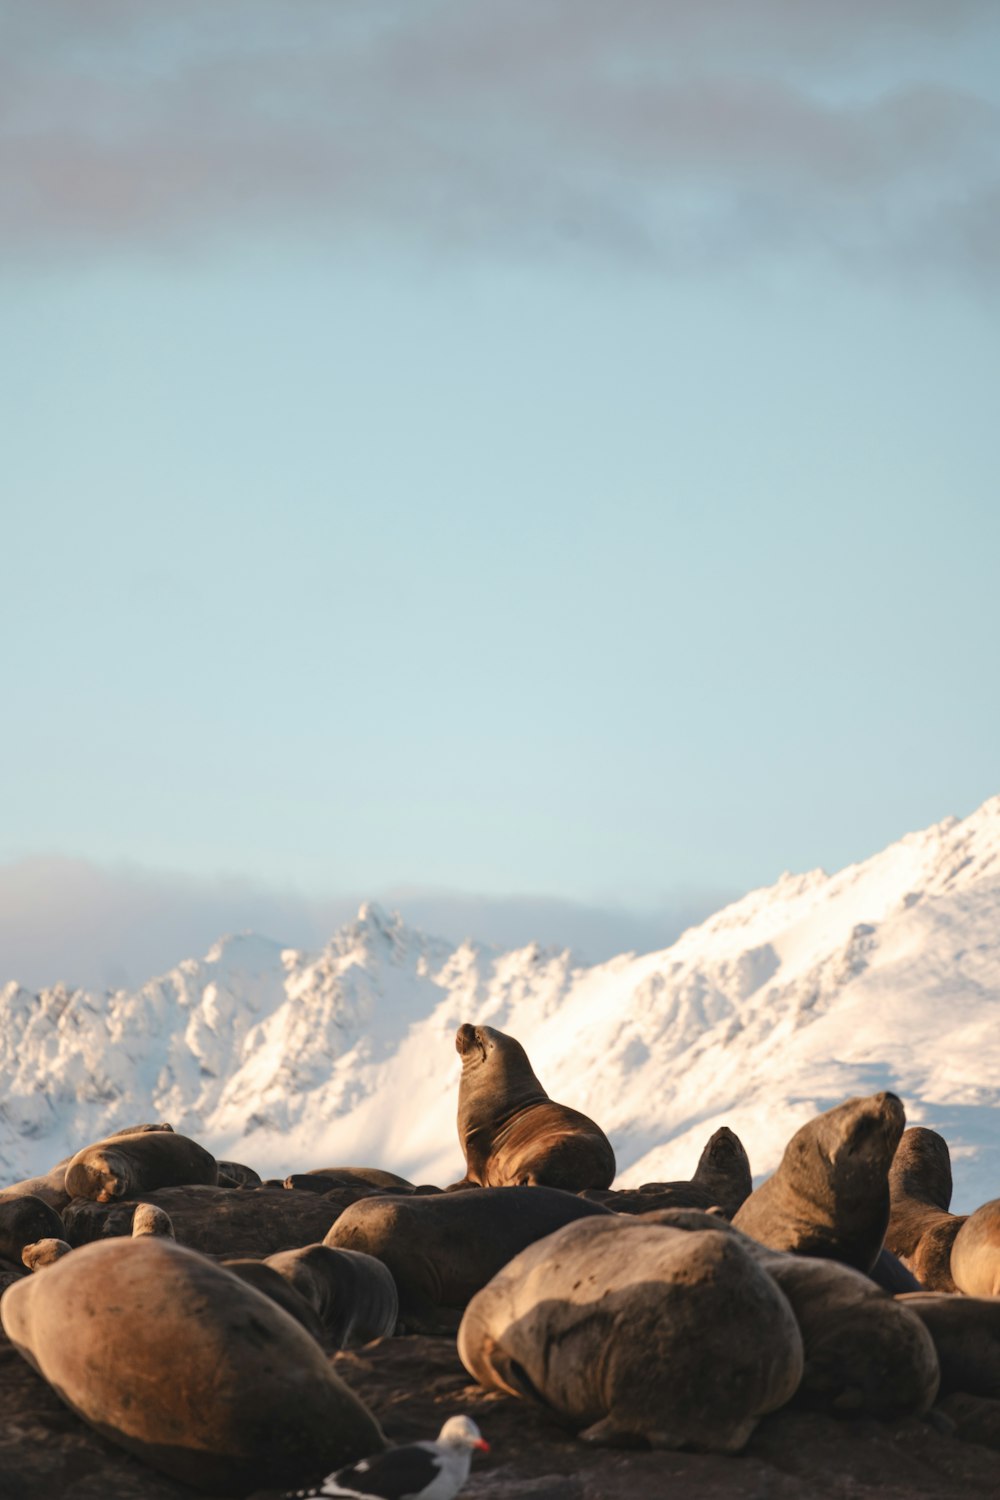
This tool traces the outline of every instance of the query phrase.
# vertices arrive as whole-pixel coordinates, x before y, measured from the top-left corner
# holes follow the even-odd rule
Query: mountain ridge
[[[1000,1192],[1000,894],[1000,796],[964,819],[946,818],[839,872],[787,873],[689,929],[666,949],[584,966],[566,949],[501,949],[434,938],[368,902],[314,954],[252,934],[233,934],[136,989],[97,994],[60,985],[34,994],[11,981],[0,990],[0,1173],[6,1182],[45,1169],[67,1152],[132,1119],[164,1117],[223,1156],[247,1160],[266,1176],[362,1158],[425,1181],[454,1181],[464,1170],[454,1125],[458,1069],[452,1036],[461,1021],[487,1022],[519,1036],[548,1092],[597,1118],[616,1145],[620,1185],[690,1176],[707,1135],[724,1123],[742,1135],[757,1178],[774,1169],[787,1139],[805,1118],[851,1094],[891,1087],[903,1097],[909,1121],[938,1127],[953,1146],[957,1207],[967,1208]]]

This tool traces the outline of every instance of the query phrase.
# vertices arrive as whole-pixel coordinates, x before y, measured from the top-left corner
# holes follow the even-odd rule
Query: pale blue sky
[[[1,63],[12,104],[0,222],[9,249],[2,282],[4,535],[0,862],[53,854],[207,880],[228,874],[317,897],[418,887],[653,907],[770,882],[785,868],[836,867],[999,790],[1000,508],[997,503],[1000,16],[985,4],[887,3],[882,10],[713,1],[699,8],[629,4],[393,5],[258,5],[181,4],[166,23],[153,6],[100,0],[82,34],[74,7],[0,5],[14,42]]]

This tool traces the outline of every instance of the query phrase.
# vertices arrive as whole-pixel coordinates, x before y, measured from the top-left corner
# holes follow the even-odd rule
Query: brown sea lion
[[[467,1164],[466,1180],[487,1187],[538,1185],[573,1191],[610,1188],[616,1172],[615,1156],[607,1137],[589,1117],[550,1099],[531,1068],[525,1049],[513,1038],[490,1027],[459,1026],[455,1045],[463,1060],[458,1109],[458,1133]]]
[[[322,1329],[324,1347],[331,1351],[360,1346],[375,1339],[392,1335],[398,1322],[399,1301],[394,1278],[385,1263],[368,1254],[321,1244],[315,1244],[270,1255],[265,1263],[279,1274],[306,1300],[316,1313]]]
[[[661,1209],[674,1208],[718,1209],[727,1218],[731,1218],[752,1191],[752,1177],[747,1153],[737,1135],[727,1127],[720,1127],[711,1137],[703,1150],[693,1177],[688,1181],[659,1182],[647,1183],[636,1189],[608,1190],[603,1192],[588,1189],[582,1196],[601,1203],[618,1213],[641,1214]]]
[[[634,1217],[574,1223],[519,1254],[470,1301],[458,1333],[458,1352],[466,1368],[483,1386],[529,1400],[560,1416],[588,1442],[631,1446],[644,1441],[655,1447],[737,1452],[744,1446],[761,1416],[784,1405],[796,1392],[803,1370],[803,1344],[791,1306],[776,1284],[729,1228],[681,1232]]]
[[[994,1199],[974,1210],[960,1227],[952,1245],[950,1261],[951,1275],[959,1291],[971,1297],[992,1298],[1000,1296],[1000,1199]]]
[[[943,1136],[925,1127],[911,1127],[904,1132],[896,1151],[889,1175],[891,1211],[885,1238],[885,1247],[899,1258],[926,1290],[955,1292],[957,1288],[951,1269],[952,1246],[966,1218],[949,1212],[952,1193],[952,1178],[949,1149]]]
[[[238,1191],[213,1186],[198,1186],[163,1188],[139,1195],[138,1199],[107,1204],[77,1198],[63,1211],[64,1237],[75,1247],[103,1238],[130,1236],[137,1201],[148,1202],[163,1210],[170,1217],[177,1242],[215,1256],[262,1258],[283,1249],[321,1241],[343,1208],[331,1198],[264,1188]]]
[[[326,1348],[325,1334],[319,1318],[314,1309],[292,1285],[264,1260],[240,1257],[223,1259],[220,1264],[232,1274],[267,1297],[300,1324],[320,1346]]]
[[[536,1188],[480,1189],[474,1192],[425,1196],[383,1196],[360,1200],[345,1210],[324,1238],[325,1246],[360,1251],[381,1260],[392,1274],[398,1291],[400,1320],[408,1332],[453,1333],[470,1298],[516,1254],[535,1241],[580,1218],[613,1217],[605,1208],[556,1189]]]
[[[69,1407],[106,1437],[172,1477],[217,1495],[244,1496],[259,1488],[305,1487],[341,1465],[385,1448],[376,1420],[338,1378],[316,1342],[275,1304],[210,1260],[163,1238],[147,1236],[90,1245],[63,1258],[40,1275],[27,1276],[4,1295],[0,1316],[8,1338]]]
[[[0,1257],[16,1264],[20,1263],[24,1247],[44,1238],[62,1237],[63,1227],[59,1214],[42,1200],[33,1196],[27,1195],[0,1202]]]
[[[868,1274],[873,1269],[882,1246],[889,1217],[888,1170],[905,1124],[903,1105],[896,1095],[885,1091],[872,1096],[852,1098],[811,1120],[792,1135],[777,1171],[749,1196],[733,1218],[733,1225],[770,1248],[838,1260]]]
[[[34,1272],[53,1264],[65,1255],[71,1252],[71,1246],[63,1240],[55,1237],[46,1237],[24,1247],[21,1257],[23,1263],[30,1271]]]
[[[141,1201],[134,1209],[131,1222],[131,1236],[136,1237],[142,1235],[156,1235],[172,1239],[176,1237],[172,1221],[167,1213],[159,1206]]]
[[[223,1186],[230,1186],[238,1188],[255,1188],[262,1185],[262,1180],[259,1174],[253,1169],[241,1163],[225,1160],[219,1160],[217,1164],[219,1175],[219,1184]]]
[[[689,1210],[664,1210],[645,1217],[663,1227],[693,1232],[722,1228],[739,1237],[748,1253],[771,1275],[792,1306],[803,1339],[805,1363],[802,1381],[790,1404],[839,1416],[873,1417],[887,1422],[923,1414],[932,1406],[938,1389],[939,1369],[933,1341],[916,1317],[863,1273],[836,1261],[770,1250],[716,1216]]]
[[[920,1292],[901,1296],[898,1303],[922,1320],[934,1341],[940,1364],[942,1397],[959,1392],[1000,1400],[1000,1298],[967,1297],[937,1292]]]
[[[0,1202],[16,1197],[30,1195],[41,1199],[59,1213],[67,1206],[72,1195],[66,1190],[65,1181],[66,1168],[73,1159],[72,1154],[63,1158],[46,1173],[22,1181],[0,1190]],[[171,1131],[173,1127],[165,1123],[152,1124],[145,1123],[123,1128],[108,1135],[105,1139],[110,1139],[117,1135],[134,1134],[156,1131]]]
[[[295,1174],[297,1186],[305,1186],[300,1178],[314,1178],[331,1179],[331,1185],[349,1185],[356,1184],[384,1191],[412,1192],[415,1186],[408,1180],[396,1174],[380,1168],[370,1167],[326,1167],[309,1170],[302,1174]]]
[[[107,1138],[84,1148],[73,1157],[66,1169],[65,1184],[70,1195],[107,1203],[164,1187],[195,1184],[216,1185],[218,1170],[215,1158],[195,1141],[171,1131],[154,1130]]]

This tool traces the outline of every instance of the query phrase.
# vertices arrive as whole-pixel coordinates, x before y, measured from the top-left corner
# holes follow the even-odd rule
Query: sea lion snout
[[[477,1028],[468,1023],[459,1026],[456,1036],[456,1049],[464,1059],[474,1060],[474,1054],[478,1053],[481,1058],[485,1059],[489,1046],[488,1040],[489,1034],[489,1028]]]

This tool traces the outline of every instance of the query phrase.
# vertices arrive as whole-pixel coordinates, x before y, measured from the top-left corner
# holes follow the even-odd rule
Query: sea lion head
[[[66,1172],[66,1188],[73,1196],[89,1198],[100,1203],[109,1203],[128,1194],[130,1185],[127,1162],[123,1156],[112,1148],[93,1153],[86,1159],[74,1162]]]
[[[927,1127],[911,1127],[903,1132],[893,1159],[889,1179],[893,1200],[909,1198],[947,1212],[950,1207],[953,1187],[949,1148],[943,1137]]]
[[[66,1254],[71,1252],[71,1246],[61,1238],[47,1237],[25,1246],[22,1251],[22,1261],[27,1268],[34,1272],[52,1264]]]
[[[853,1185],[871,1182],[873,1178],[886,1177],[905,1125],[905,1112],[901,1101],[895,1094],[885,1091],[868,1097],[853,1097],[810,1122],[794,1135],[788,1149],[801,1160],[808,1156],[825,1163],[830,1178],[836,1182],[839,1197],[849,1194]]]
[[[143,1201],[135,1208],[131,1223],[131,1233],[134,1238],[144,1235],[156,1235],[169,1238],[175,1238],[174,1227],[169,1215],[159,1206]]]

